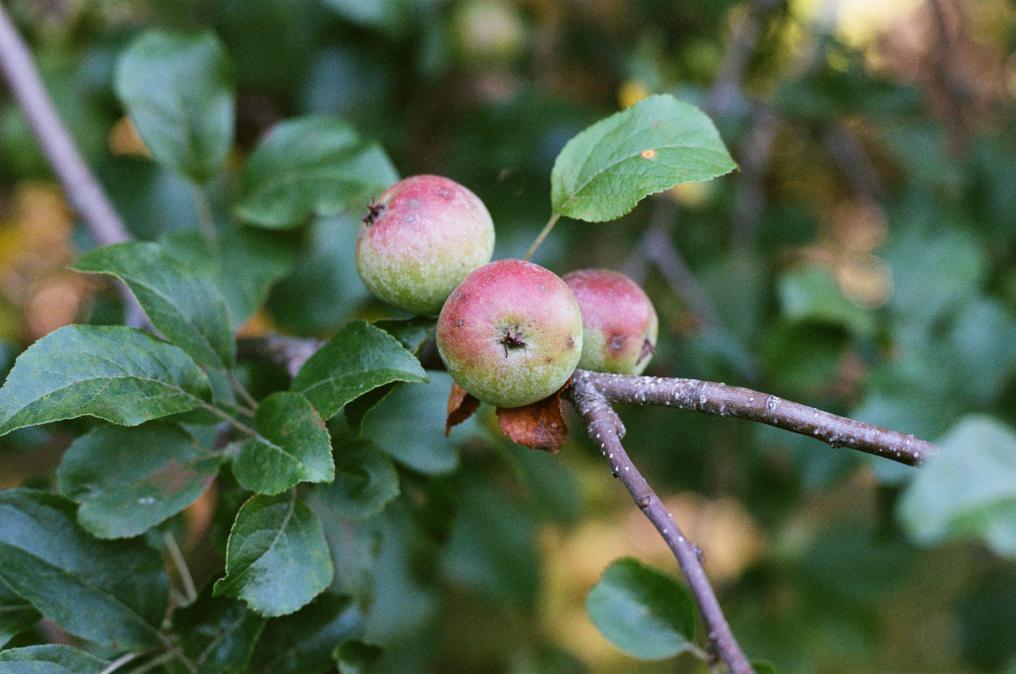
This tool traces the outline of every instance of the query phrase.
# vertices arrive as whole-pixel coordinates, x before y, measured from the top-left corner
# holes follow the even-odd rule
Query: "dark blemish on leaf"
[[[609,349],[612,351],[620,351],[624,347],[626,339],[624,335],[613,335],[610,340],[609,345]]]
[[[381,203],[378,203],[372,198],[368,206],[368,213],[363,219],[363,223],[368,226],[372,225],[386,208],[385,204]]]
[[[167,498],[177,493],[192,481],[197,476],[197,472],[190,467],[181,464],[174,459],[170,459],[159,470],[149,476],[145,481],[149,485],[156,491],[160,498]]]
[[[653,160],[656,156],[656,149],[649,149],[643,150],[640,154],[641,157],[648,160]]]

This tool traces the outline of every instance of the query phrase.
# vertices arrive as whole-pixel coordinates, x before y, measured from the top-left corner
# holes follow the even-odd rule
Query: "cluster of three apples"
[[[603,269],[578,270],[561,277],[543,267],[517,258],[491,262],[495,236],[492,218],[481,200],[464,186],[441,176],[421,175],[401,180],[372,202],[360,230],[356,251],[357,269],[366,286],[380,299],[417,315],[439,315],[436,332],[437,350],[454,381],[481,401],[500,407],[517,407],[536,402],[560,390],[576,368],[636,375],[646,367],[655,347],[659,321],[650,300],[639,286],[619,272]]]

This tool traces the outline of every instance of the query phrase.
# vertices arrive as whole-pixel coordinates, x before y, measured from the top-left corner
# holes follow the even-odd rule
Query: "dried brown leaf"
[[[568,429],[563,413],[561,394],[570,383],[560,390],[547,398],[532,404],[516,408],[497,408],[497,415],[500,428],[505,435],[514,442],[535,449],[539,449],[555,453],[559,451],[566,439]]]
[[[450,435],[450,432],[453,427],[467,420],[479,407],[480,401],[458,385],[453,382],[448,401],[447,408],[446,429],[445,433],[446,437]]]

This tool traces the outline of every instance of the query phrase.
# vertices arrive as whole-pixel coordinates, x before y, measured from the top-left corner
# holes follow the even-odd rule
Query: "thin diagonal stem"
[[[125,654],[113,661],[104,669],[99,674],[111,674],[121,668],[126,664],[140,656],[142,654],[135,652],[131,652]]]
[[[208,197],[203,186],[199,185],[194,185],[195,197],[195,202],[199,224],[205,239],[214,245],[218,245],[218,232],[215,225],[214,217]]]
[[[527,251],[523,259],[528,260],[532,257],[550,233],[557,222],[560,218],[560,214],[555,213],[551,217]]]
[[[0,68],[8,82],[12,92],[54,170],[64,187],[71,204],[84,220],[90,231],[99,243],[109,244],[127,241],[131,238],[100,185],[85,163],[74,141],[58,115],[37,71],[27,46],[17,32],[4,7],[0,3]]]
[[[174,648],[173,650],[170,650],[142,665],[132,670],[129,674],[142,674],[158,668],[176,659],[181,658],[181,654],[179,650]],[[188,670],[195,671],[192,665]]]
[[[17,31],[4,6],[0,2],[0,71],[8,83],[12,93],[61,184],[72,207],[81,218],[94,239],[103,245],[125,242],[132,238],[97,179],[86,164],[69,131],[60,118],[46,90],[27,46]],[[137,327],[144,326],[148,321],[133,296],[124,284],[119,283],[127,312],[127,323]]]
[[[187,603],[193,602],[197,597],[197,591],[184,556],[172,533],[167,530],[164,535],[164,542],[180,578],[181,583],[183,584]]]
[[[225,411],[214,405],[206,403],[201,403],[203,408],[227,422],[232,426],[243,433],[250,436],[256,436],[259,434],[254,429],[240,421]]]
[[[252,412],[259,406],[257,401],[243,384],[231,371],[228,375],[232,386],[236,392],[247,404]]]

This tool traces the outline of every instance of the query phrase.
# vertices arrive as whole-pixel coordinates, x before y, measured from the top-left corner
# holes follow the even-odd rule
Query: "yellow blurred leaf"
[[[629,79],[622,84],[618,91],[618,102],[621,108],[625,109],[630,107],[652,94],[652,92],[645,83],[638,80],[633,80]]]
[[[151,153],[145,145],[129,117],[125,116],[117,121],[110,130],[108,137],[108,146],[111,152],[115,155],[135,156],[151,158]]]

